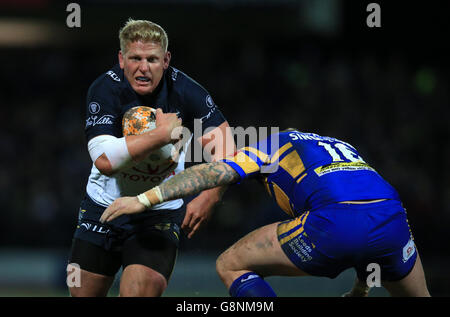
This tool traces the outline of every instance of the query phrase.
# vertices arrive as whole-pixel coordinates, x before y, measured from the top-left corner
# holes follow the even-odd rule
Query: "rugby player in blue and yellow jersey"
[[[123,214],[141,213],[155,203],[193,194],[206,188],[236,183],[247,178],[258,178],[278,204],[292,219],[267,225],[248,234],[219,256],[216,265],[217,271],[232,296],[243,297],[277,296],[263,277],[269,276],[323,276],[334,278],[347,268],[354,268],[358,276],[349,296],[368,296],[369,287],[366,282],[372,270],[368,270],[369,265],[379,265],[381,282],[392,296],[429,296],[422,266],[407,219],[406,212],[395,189],[364,161],[355,148],[349,144],[334,138],[289,129],[280,133],[274,134],[254,145],[240,149],[234,156],[218,162],[199,165],[186,170],[166,182],[138,196],[118,198],[101,216],[101,222],[107,222]]]

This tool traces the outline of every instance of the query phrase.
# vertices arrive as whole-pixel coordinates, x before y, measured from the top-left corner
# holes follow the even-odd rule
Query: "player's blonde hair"
[[[134,20],[130,18],[126,23],[123,28],[121,28],[119,32],[120,48],[124,55],[125,54],[129,44],[136,41],[150,42],[154,42],[160,44],[165,53],[168,47],[168,38],[167,34],[163,28],[159,25],[150,21],[144,20]]]

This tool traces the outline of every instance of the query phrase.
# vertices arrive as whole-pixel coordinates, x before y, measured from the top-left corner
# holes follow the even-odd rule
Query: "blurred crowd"
[[[184,46],[172,42],[172,65],[187,73],[207,88],[231,125],[235,127],[295,127],[301,130],[340,138],[356,146],[366,160],[399,191],[407,210],[416,239],[423,252],[439,252],[431,234],[443,234],[450,217],[450,178],[446,163],[450,161],[449,138],[449,80],[447,71],[430,62],[412,58],[407,50],[398,49],[380,56],[372,50],[356,50],[336,45],[323,45],[312,40],[300,41],[297,37],[264,41],[250,40],[213,43],[206,48],[200,45]],[[0,83],[1,116],[3,127],[0,137],[1,158],[0,171],[0,225],[0,247],[49,247],[68,248],[75,228],[79,206],[91,167],[84,134],[86,91],[94,79],[117,62],[117,49],[99,46],[95,49],[1,49],[0,57],[3,62]],[[191,240],[183,242],[185,247],[211,250],[222,249],[253,228],[285,217],[257,184],[251,182],[229,188],[222,204],[217,209],[208,225]]]

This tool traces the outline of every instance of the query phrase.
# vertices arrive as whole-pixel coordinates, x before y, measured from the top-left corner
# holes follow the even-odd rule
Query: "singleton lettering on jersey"
[[[292,132],[288,134],[290,136],[292,140],[315,140],[322,141],[322,140],[334,142],[338,141],[342,143],[347,144],[346,142],[341,141],[334,138],[324,136],[320,136],[314,133],[293,132]]]

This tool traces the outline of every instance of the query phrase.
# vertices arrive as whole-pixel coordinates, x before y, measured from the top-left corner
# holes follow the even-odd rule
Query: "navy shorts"
[[[372,263],[378,264],[381,270],[381,280],[392,281],[400,280],[408,274],[414,266],[417,254],[412,234],[408,224],[406,211],[402,206],[401,202],[394,200],[387,200],[382,202],[367,204],[333,204],[320,209],[304,213],[297,218],[279,223],[277,230],[278,239],[283,250],[290,260],[299,268],[310,275],[334,278],[348,268],[355,268],[359,279],[365,281],[373,271]]]
[[[77,263],[81,269],[108,276],[113,276],[121,266],[125,267],[130,264],[141,264],[149,267],[161,273],[168,279],[174,266],[179,245],[180,231],[180,226],[185,213],[185,205],[175,210],[166,210],[150,211],[135,215],[123,215],[106,224],[99,223],[99,219],[106,208],[96,204],[87,196],[81,203],[77,226],[75,232],[69,259],[69,263]]]

